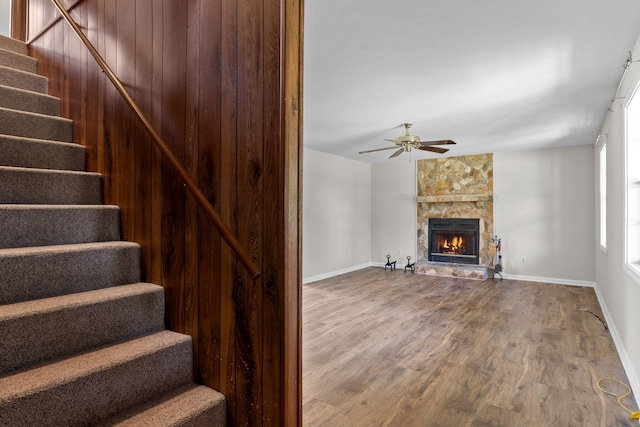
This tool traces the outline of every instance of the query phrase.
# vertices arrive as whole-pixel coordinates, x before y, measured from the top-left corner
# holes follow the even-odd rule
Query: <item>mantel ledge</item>
[[[417,203],[435,203],[458,202],[468,202],[487,201],[491,197],[487,194],[465,194],[463,195],[450,195],[428,196],[417,196]]]

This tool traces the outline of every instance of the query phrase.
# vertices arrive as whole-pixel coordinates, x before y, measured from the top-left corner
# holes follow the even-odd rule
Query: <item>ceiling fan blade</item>
[[[399,142],[395,139],[384,139],[384,141],[387,141],[397,143]]]
[[[436,141],[428,141],[420,142],[420,144],[424,146],[441,145],[446,145],[455,144],[457,143],[452,140],[440,140]]]
[[[397,148],[397,146],[392,146],[394,147],[388,147],[376,149],[368,150],[359,152],[359,154],[361,154],[386,150]]]
[[[405,150],[404,148],[400,148],[390,156],[389,157],[389,158],[393,158],[398,156],[404,152]]]
[[[441,154],[445,153],[450,150],[449,149],[432,146],[422,146],[417,148],[421,150],[433,152]]]

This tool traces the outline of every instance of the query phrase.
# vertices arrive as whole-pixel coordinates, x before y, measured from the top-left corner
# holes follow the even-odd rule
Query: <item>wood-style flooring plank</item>
[[[603,317],[594,291],[589,288],[507,280],[481,281],[420,275],[372,267],[303,286],[303,423],[306,427],[335,426],[632,426],[629,414],[617,404],[616,399],[599,391],[596,384],[599,378],[610,377],[628,381],[609,333],[585,308]],[[633,396],[624,401],[633,408]]]

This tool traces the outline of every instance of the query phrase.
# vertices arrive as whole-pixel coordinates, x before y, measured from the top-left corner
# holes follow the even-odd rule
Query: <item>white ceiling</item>
[[[414,123],[411,131],[423,140],[452,139],[457,142],[446,155],[452,156],[590,144],[594,143],[640,30],[640,0],[305,0],[304,71],[304,146],[308,148],[366,162],[375,163],[442,156],[415,150],[387,161],[394,150],[358,155],[359,151],[394,145],[383,140],[403,135],[402,122]]]

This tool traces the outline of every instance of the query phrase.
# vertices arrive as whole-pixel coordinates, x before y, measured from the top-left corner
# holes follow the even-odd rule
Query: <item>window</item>
[[[0,0],[0,34],[5,36],[10,37],[11,33],[10,31],[11,25],[11,0]]]
[[[625,268],[640,284],[640,92],[637,85],[629,100],[626,109],[626,148],[625,152],[626,164],[626,226],[625,233],[626,239],[625,264]]]
[[[607,200],[606,177],[606,150],[607,144],[606,141],[601,145],[599,152],[600,194],[600,245],[602,250],[606,252],[607,242],[607,231],[606,227],[607,217]]]

